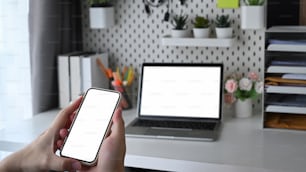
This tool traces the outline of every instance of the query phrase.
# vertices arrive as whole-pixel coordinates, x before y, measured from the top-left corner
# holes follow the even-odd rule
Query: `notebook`
[[[218,137],[220,128],[222,113],[222,98],[223,64],[189,64],[181,63],[177,64],[173,63],[144,63],[139,81],[137,114],[137,118],[127,125],[126,130],[126,137],[133,137],[154,138],[169,139],[209,141],[215,141]]]

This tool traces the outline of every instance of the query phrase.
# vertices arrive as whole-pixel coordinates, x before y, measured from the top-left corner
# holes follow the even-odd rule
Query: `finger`
[[[66,123],[65,128],[70,128],[71,125],[75,117],[77,110],[73,112],[69,117],[69,119]]]
[[[123,122],[122,115],[122,108],[120,107],[118,108],[116,108],[116,109],[113,116],[113,122],[119,121],[122,120]]]
[[[52,128],[57,129],[57,130],[64,127],[66,123],[69,118],[69,115],[73,113],[76,109],[77,110],[81,102],[82,98],[81,96],[77,99],[71,104],[67,107],[62,110],[57,116],[52,125]]]
[[[65,128],[61,129],[60,128],[59,134],[61,139],[65,139],[68,135],[68,130]]]
[[[57,145],[57,149],[61,150],[60,149],[62,148],[63,144],[63,140],[58,140],[56,144]]]
[[[66,121],[65,128],[68,128],[66,129],[70,128],[71,125],[73,121],[76,114],[77,110],[75,111],[69,116],[69,120]]]
[[[72,159],[67,158],[59,157],[55,155],[53,155],[50,160],[49,163],[49,169],[57,171],[67,171],[74,170],[72,171],[81,170],[82,166],[80,162]]]
[[[76,114],[76,111],[74,111],[70,116],[70,122],[72,122],[73,121]]]
[[[122,117],[122,112],[121,108],[117,108],[119,109],[116,109],[115,114],[114,112],[112,127],[111,131],[111,135],[117,136],[121,136],[124,137],[125,131],[124,121]]]

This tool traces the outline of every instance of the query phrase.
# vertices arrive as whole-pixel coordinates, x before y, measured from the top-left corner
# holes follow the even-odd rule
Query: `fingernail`
[[[72,166],[73,170],[80,170],[81,169],[81,165],[80,162],[76,162],[72,163]]]

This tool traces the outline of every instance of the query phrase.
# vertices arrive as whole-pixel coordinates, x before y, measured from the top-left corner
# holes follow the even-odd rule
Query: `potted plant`
[[[264,6],[265,0],[244,0],[245,3],[246,4],[241,7],[241,28],[244,29],[261,29],[265,27],[265,11]]]
[[[248,76],[239,76],[235,73],[229,76],[225,81],[225,92],[224,97],[225,103],[230,104],[234,104],[232,103],[236,102],[235,109],[236,107],[236,117],[250,117],[252,114],[252,99],[256,98],[257,96],[263,92],[263,81],[260,80],[257,73],[253,72],[249,72]]]
[[[220,15],[222,16],[217,16],[216,19],[215,24],[216,22],[216,34],[217,38],[232,38],[232,35],[233,29],[231,28],[231,24],[229,19],[229,15]]]
[[[171,21],[171,23],[173,26],[174,27],[171,32],[172,37],[187,37],[189,36],[187,28],[187,23],[188,15],[185,15],[181,14],[179,15],[175,15]]]
[[[106,28],[110,27],[114,25],[114,8],[112,3],[110,1],[112,0],[89,0],[90,3],[89,14],[90,28],[95,29]]]
[[[194,27],[193,29],[193,33],[195,38],[208,38],[209,36],[209,31],[210,33],[209,25],[210,27],[209,23],[208,19],[207,19],[204,17],[200,16],[196,16],[195,19],[195,21],[193,23]]]

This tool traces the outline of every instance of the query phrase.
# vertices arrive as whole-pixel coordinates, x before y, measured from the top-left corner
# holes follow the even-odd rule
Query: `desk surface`
[[[298,131],[262,130],[262,120],[259,114],[247,119],[240,119],[229,117],[225,117],[221,130],[219,139],[215,142],[199,142],[171,140],[151,139],[127,138],[127,151],[126,166],[149,168],[161,170],[178,171],[202,171],[219,172],[224,171],[229,172],[233,171],[238,172],[240,171],[257,172],[273,171],[278,172],[282,171],[295,172],[305,171],[306,165],[306,132]],[[126,124],[135,117],[136,111],[131,110],[124,113]]]
[[[259,115],[246,119],[238,119],[225,116],[219,139],[215,142],[197,142],[172,140],[152,139],[126,138],[127,150],[125,166],[172,171],[198,171],[221,172],[223,171],[230,172],[300,172],[305,171],[306,165],[306,132],[294,131],[270,130],[262,130],[261,117]],[[13,126],[0,130],[0,151],[15,151],[35,138],[50,125],[59,110],[54,110],[37,115],[33,119],[27,120],[17,123]],[[136,116],[136,112],[134,108],[133,110],[124,111],[123,116],[127,125]]]

